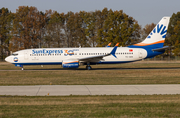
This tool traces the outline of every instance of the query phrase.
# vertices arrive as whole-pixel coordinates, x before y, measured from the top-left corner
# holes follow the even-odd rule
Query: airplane
[[[90,70],[92,69],[91,65],[102,64],[110,64],[127,63],[137,61],[148,58],[151,58],[157,55],[163,54],[168,47],[169,46],[164,46],[164,43],[167,31],[170,18],[171,17],[163,17],[160,21],[156,26],[146,38],[145,40],[139,43],[125,47],[118,47],[118,43],[113,47],[94,47],[88,48],[90,47],[82,48],[44,48],[30,49],[26,49],[15,52],[11,55],[5,58],[5,62],[6,61],[15,65],[22,68],[23,71],[23,65],[58,65],[56,64],[62,65],[63,68],[77,68],[82,65],[86,65],[86,70]]]

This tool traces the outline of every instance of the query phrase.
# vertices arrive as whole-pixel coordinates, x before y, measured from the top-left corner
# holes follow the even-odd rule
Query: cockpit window
[[[19,56],[18,55],[17,53],[15,53],[11,55],[15,56]]]

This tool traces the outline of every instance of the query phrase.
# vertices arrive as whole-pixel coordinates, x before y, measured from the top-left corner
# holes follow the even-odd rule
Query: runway
[[[155,94],[159,95],[168,94],[180,94],[180,84],[164,84],[156,85],[158,84],[154,85],[45,85],[25,86],[0,86],[0,95],[9,95],[28,96],[60,96],[79,95],[151,95]]]

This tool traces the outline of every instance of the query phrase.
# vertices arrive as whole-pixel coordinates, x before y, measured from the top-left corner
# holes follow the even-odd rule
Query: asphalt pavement
[[[28,96],[60,96],[79,95],[151,95],[158,94],[156,95],[173,94],[180,94],[180,84],[158,84],[160,85],[154,84],[156,85],[45,85],[25,86],[0,86],[0,95],[9,95]]]

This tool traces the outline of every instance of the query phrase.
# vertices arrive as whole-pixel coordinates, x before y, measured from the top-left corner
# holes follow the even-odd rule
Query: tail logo
[[[163,26],[163,23],[160,27],[158,23],[157,27],[154,28],[152,32],[151,32],[147,38],[151,38],[152,37],[160,34],[162,37],[163,38],[167,37],[166,36],[166,31],[167,33],[166,26]]]

